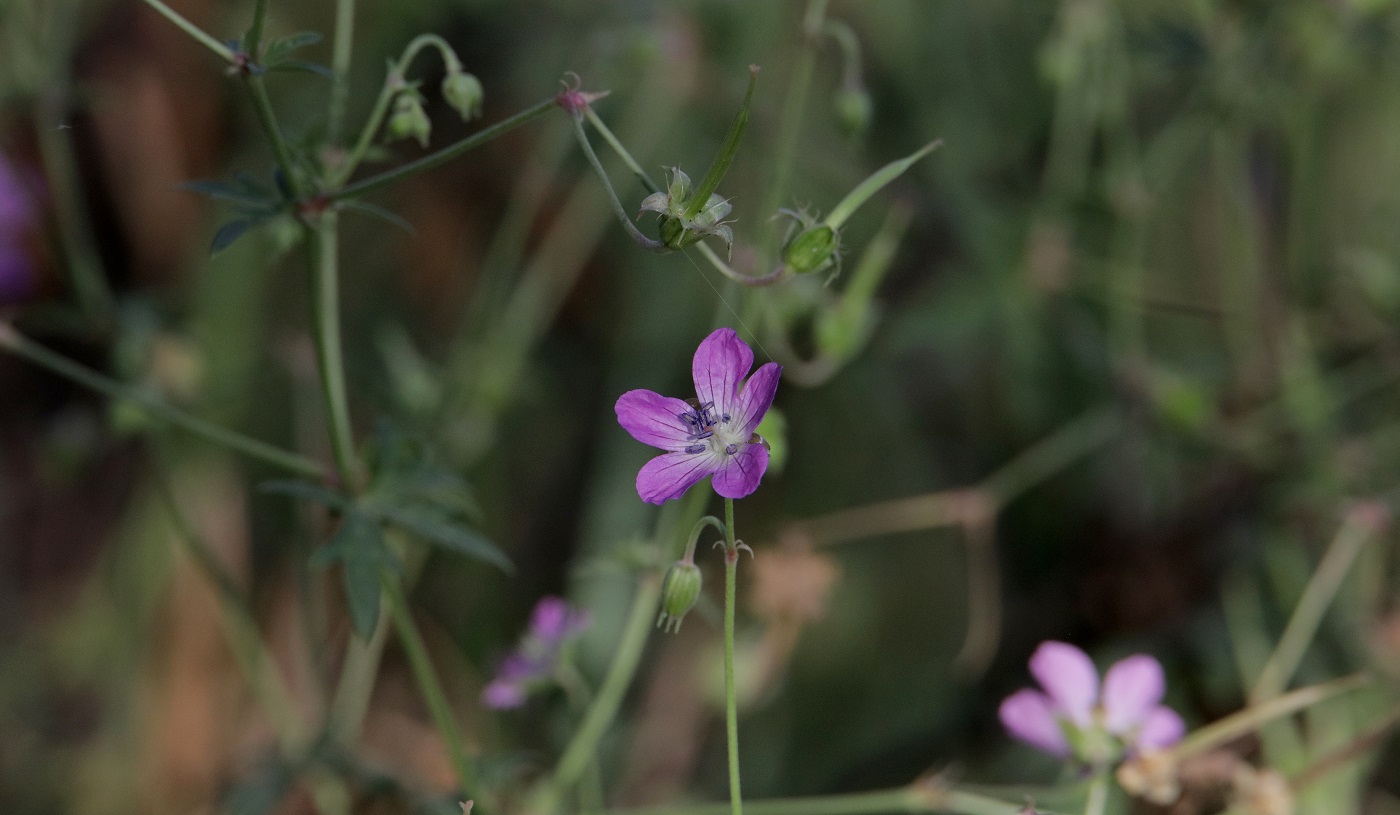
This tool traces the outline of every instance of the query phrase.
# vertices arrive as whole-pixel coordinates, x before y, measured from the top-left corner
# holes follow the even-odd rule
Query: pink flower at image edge
[[[1119,739],[1128,751],[1165,748],[1180,740],[1186,727],[1178,714],[1160,703],[1166,689],[1162,666],[1155,658],[1142,654],[1130,656],[1110,666],[1100,687],[1098,672],[1089,656],[1075,646],[1050,640],[1040,645],[1030,659],[1030,671],[1043,690],[1027,688],[1014,693],[1003,701],[998,712],[1005,729],[1014,737],[1052,755],[1067,759],[1074,753],[1065,728],[1081,731],[1100,728]]]
[[[774,362],[762,365],[745,381],[753,364],[753,352],[732,329],[724,328],[712,332],[696,349],[692,373],[699,405],[639,388],[623,394],[614,406],[619,423],[634,439],[666,451],[643,466],[636,480],[637,493],[646,502],[660,504],[680,496],[706,477],[713,476],[713,487],[720,496],[733,499],[745,497],[757,488],[770,460],[766,446],[754,440],[754,432],[773,402],[782,368]]]

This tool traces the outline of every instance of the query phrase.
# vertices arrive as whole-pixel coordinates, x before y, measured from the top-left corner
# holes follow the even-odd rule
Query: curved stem
[[[25,337],[6,324],[0,322],[0,348],[76,383],[115,399],[128,401],[173,425],[223,447],[296,474],[312,478],[323,478],[326,472],[317,462],[188,414],[145,392],[134,389],[68,359]]]
[[[662,241],[649,238],[634,224],[621,204],[605,170],[592,147],[583,126],[583,118],[575,113],[571,118],[578,142],[589,163],[601,180],[612,208],[618,220],[628,234],[638,245],[647,250],[658,253],[666,253],[671,251]]]
[[[143,0],[148,5],[197,41],[212,51],[223,60],[231,64],[235,64],[237,59],[234,51],[212,36],[208,34],[160,0]]]
[[[555,98],[550,97],[496,124],[433,153],[389,171],[354,183],[328,194],[327,199],[333,201],[360,196],[437,166],[453,159],[547,113],[556,106]]]
[[[628,167],[650,193],[660,192],[661,188],[655,183],[590,105],[585,111],[585,116],[619,157]]]
[[[478,786],[474,765],[453,718],[450,705],[430,659],[427,648],[408,608],[407,599],[397,577],[386,570],[381,572],[380,579],[400,642],[409,660],[411,668],[438,733],[447,744],[449,755],[466,797],[476,797],[480,805],[483,791]]]
[[[358,474],[347,400],[341,342],[338,289],[337,221],[335,212],[327,211],[315,226],[308,228],[308,272],[311,284],[313,328],[325,408],[337,470],[344,489],[353,493],[358,490]]]
[[[725,498],[726,533],[727,543],[725,557],[724,665],[730,801],[732,815],[742,815],[742,801],[738,741],[737,704],[735,685],[734,652],[734,642],[737,566],[740,551],[736,542],[733,511],[733,499]]]

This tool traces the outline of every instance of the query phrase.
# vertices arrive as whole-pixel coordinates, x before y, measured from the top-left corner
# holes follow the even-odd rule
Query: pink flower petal
[[[768,465],[769,457],[768,450],[759,444],[746,444],[733,456],[726,456],[722,465],[715,474],[712,484],[716,493],[725,498],[735,499],[744,498],[756,490]]]
[[[1003,725],[1012,736],[1042,751],[1061,757],[1068,757],[1071,750],[1055,711],[1055,706],[1046,695],[1031,689],[1023,689],[1006,698],[1000,705],[999,717]]]
[[[636,485],[639,496],[644,501],[658,505],[683,495],[687,489],[717,470],[722,462],[712,453],[689,454],[681,452],[673,452],[652,458],[638,473]]]
[[[778,364],[769,362],[759,367],[743,386],[737,398],[732,417],[731,426],[744,434],[752,434],[772,404],[782,369]]]
[[[489,708],[496,709],[510,709],[522,706],[526,700],[526,693],[524,687],[519,683],[499,679],[491,682],[483,690],[481,699],[484,705]]]
[[[697,348],[693,361],[693,377],[697,395],[701,405],[714,402],[714,415],[717,419],[734,412],[740,383],[749,372],[753,363],[753,352],[732,329],[722,328],[711,333]]]
[[[1164,706],[1157,706],[1146,714],[1134,741],[1134,747],[1139,748],[1163,749],[1171,746],[1180,741],[1185,732],[1185,724],[1176,712]]]
[[[1092,710],[1098,698],[1098,673],[1092,661],[1081,649],[1064,642],[1048,641],[1040,645],[1030,659],[1030,671],[1062,714],[1081,727],[1090,724]]]
[[[620,425],[635,439],[643,443],[673,452],[683,451],[692,442],[693,429],[680,417],[691,412],[691,406],[682,400],[663,396],[649,390],[639,389],[626,392],[616,401],[615,410]]]
[[[1105,675],[1101,702],[1105,713],[1105,725],[1109,732],[1121,735],[1143,723],[1144,719],[1160,702],[1165,691],[1165,681],[1161,664],[1152,656],[1137,654],[1126,658],[1114,664]]]

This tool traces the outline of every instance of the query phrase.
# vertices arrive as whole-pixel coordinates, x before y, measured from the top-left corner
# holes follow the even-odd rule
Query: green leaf
[[[369,639],[378,622],[382,589],[380,575],[386,569],[398,569],[398,559],[389,551],[377,522],[358,513],[350,513],[345,518],[340,529],[327,546],[312,559],[319,557],[327,550],[332,550],[332,557],[342,561],[344,586],[353,628],[362,639]]]
[[[254,189],[250,189],[242,183],[232,183],[209,180],[197,180],[179,184],[181,189],[204,195],[217,200],[227,201],[246,206],[261,207],[275,207],[278,202]]]
[[[298,72],[311,73],[329,79],[333,79],[335,75],[333,70],[321,64],[306,60],[294,59],[287,59],[266,67],[268,72]]]
[[[507,573],[514,573],[515,566],[495,545],[477,533],[457,523],[443,519],[424,509],[389,507],[378,510],[377,514],[386,521],[414,534],[430,543],[494,565]]]
[[[750,66],[750,78],[745,98],[740,110],[733,122],[718,155],[697,187],[684,213],[686,218],[694,219],[708,203],[710,196],[716,189],[731,165],[748,124],[750,109],[758,72],[758,66]]]
[[[834,229],[838,229],[855,211],[877,192],[909,169],[915,163],[934,150],[942,145],[942,139],[931,142],[905,158],[891,162],[873,173],[859,184],[831,210],[823,222]]]
[[[291,53],[301,48],[320,43],[324,38],[319,32],[309,31],[304,31],[291,34],[276,40],[268,45],[264,53],[262,62],[265,67],[272,69],[284,60]]]
[[[385,221],[401,229],[411,236],[416,236],[416,230],[408,221],[390,210],[357,199],[351,199],[343,202],[343,208],[359,212]]]
[[[243,218],[226,223],[217,231],[211,243],[210,255],[217,255],[235,242],[251,229],[257,226],[266,219],[262,217],[253,217],[249,218]]]
[[[273,480],[260,483],[258,490],[267,494],[282,495],[323,505],[336,510],[344,515],[354,511],[354,503],[348,496],[309,482],[292,480]]]

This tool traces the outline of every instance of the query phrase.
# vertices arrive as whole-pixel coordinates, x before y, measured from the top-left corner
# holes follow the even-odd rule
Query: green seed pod
[[[474,75],[464,72],[456,72],[447,74],[442,83],[441,92],[444,100],[459,113],[463,121],[469,121],[481,115],[484,99],[484,90],[480,82]]]
[[[835,258],[839,242],[836,231],[831,227],[824,224],[817,224],[798,233],[790,240],[784,250],[784,263],[793,271],[799,273],[808,273],[820,270],[830,265]]]
[[[697,602],[702,586],[702,575],[700,570],[694,563],[687,560],[679,560],[674,563],[667,572],[663,584],[661,609],[656,625],[671,633],[678,632],[683,618]]]
[[[427,147],[431,130],[431,123],[422,106],[421,97],[416,91],[407,91],[400,94],[395,101],[394,109],[387,126],[390,138],[394,140],[409,138],[414,138],[423,147]]]
[[[843,134],[852,139],[859,137],[868,129],[873,114],[873,106],[869,93],[861,86],[841,88],[834,98],[835,116]]]

